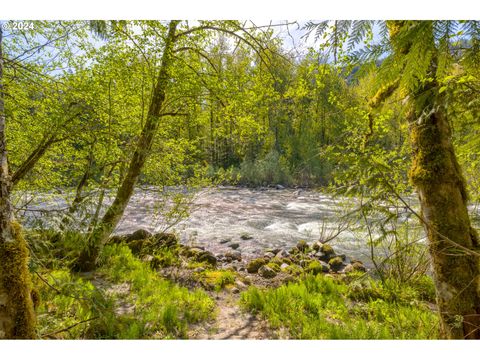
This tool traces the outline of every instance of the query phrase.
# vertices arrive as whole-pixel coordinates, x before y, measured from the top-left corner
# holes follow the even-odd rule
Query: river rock
[[[342,258],[338,256],[331,258],[328,263],[333,271],[337,271],[341,270],[344,265]]]
[[[265,258],[270,259],[271,259],[275,257],[275,254],[272,252],[266,252],[264,255]]]
[[[352,260],[351,262],[347,267],[350,265],[352,266],[353,270],[361,272],[366,272],[367,270],[363,263],[361,261],[357,260]],[[347,272],[346,269],[345,267],[345,272]]]
[[[253,236],[249,234],[245,233],[243,234],[241,234],[240,239],[245,240],[249,240],[253,239]]]
[[[280,266],[280,268],[282,271],[289,267],[289,265],[285,263],[282,263]]]
[[[128,236],[124,234],[122,235],[114,235],[109,238],[109,243],[115,244],[119,244],[123,242],[126,242],[127,237]]]
[[[259,275],[263,277],[268,279],[273,278],[276,276],[276,272],[268,265],[262,265],[258,270]]]
[[[211,252],[207,251],[203,251],[196,256],[196,260],[200,262],[206,262],[211,265],[215,266],[217,263],[217,259]]]
[[[236,287],[240,289],[241,290],[247,289],[248,287],[245,283],[239,280],[236,280],[235,283]]]
[[[157,246],[173,247],[177,245],[178,245],[178,240],[176,235],[172,233],[166,233],[160,232],[162,233],[157,233],[153,235],[153,243]]]
[[[308,250],[309,248],[309,246],[305,240],[301,240],[297,243],[296,247],[299,251],[304,252]]]
[[[240,244],[236,243],[231,243],[233,244],[229,244],[228,247],[232,248],[234,250],[238,249],[240,246]]]
[[[314,257],[321,261],[325,261],[325,262],[329,261],[330,257],[330,256],[321,251],[318,251],[318,252],[314,254]]]
[[[278,185],[275,185],[275,189],[279,190],[283,190],[286,188],[282,185],[280,184],[276,184]]]
[[[150,238],[152,235],[150,232],[144,229],[139,229],[134,232],[130,234],[126,235],[125,241],[128,242]]]
[[[277,253],[276,253],[275,257],[278,258],[285,258],[289,257],[289,253],[285,250],[283,249],[281,250]]]
[[[232,240],[228,238],[227,239],[223,239],[219,241],[220,244],[224,244],[229,242]]]
[[[250,273],[257,273],[260,268],[268,262],[266,259],[262,258],[258,258],[251,261],[247,264],[247,272]]]
[[[331,256],[331,257],[335,255],[335,252],[333,248],[328,244],[322,244],[320,251],[321,251],[327,255]]]
[[[127,244],[130,249],[132,253],[132,254],[137,255],[141,253],[145,245],[145,240],[143,239],[139,239],[141,240],[133,240],[128,242],[128,244]]]
[[[241,252],[239,251],[229,251],[224,254],[225,261],[229,262],[236,261],[241,261],[242,259]]]

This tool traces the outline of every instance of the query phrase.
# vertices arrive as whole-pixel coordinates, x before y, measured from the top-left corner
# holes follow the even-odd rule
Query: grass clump
[[[120,301],[134,305],[134,314],[129,314],[121,317],[118,323],[119,316],[113,314],[113,319],[105,319],[104,326],[96,328],[95,337],[130,339],[128,338],[186,338],[189,324],[200,322],[209,318],[214,307],[214,302],[203,290],[190,291],[186,288],[174,284],[162,278],[147,264],[137,259],[125,245],[113,245],[105,248],[103,254],[104,259],[102,268],[99,270],[107,279],[116,283],[128,283],[132,289]],[[112,326],[117,321],[117,326]]]
[[[242,303],[245,308],[266,318],[274,329],[286,328],[292,338],[303,339],[426,339],[437,338],[438,316],[424,304],[420,302],[410,303],[415,293],[413,289],[409,295],[404,294],[395,301],[390,301],[389,295],[384,295],[387,290],[380,285],[375,288],[377,296],[358,298],[352,302],[351,293],[351,286],[328,277],[308,275],[297,283],[291,283],[275,289],[260,290],[252,287],[242,294]]]

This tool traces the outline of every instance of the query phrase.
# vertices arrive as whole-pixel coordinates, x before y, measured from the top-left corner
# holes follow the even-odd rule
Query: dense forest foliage
[[[154,270],[142,261],[155,242],[135,252],[135,247],[112,243],[112,236],[136,186],[201,188],[220,185],[310,188],[361,200],[358,222],[371,213],[380,214],[383,235],[370,244],[376,246],[393,232],[401,240],[401,230],[392,230],[391,223],[398,224],[398,208],[405,207],[424,227],[428,240],[432,267],[401,263],[392,263],[382,271],[377,265],[367,289],[352,293],[352,277],[365,283],[364,274],[355,272],[346,283],[336,284],[336,278],[314,278],[320,272],[310,260],[298,265],[286,263],[302,281],[263,291],[253,286],[241,294],[244,308],[267,318],[273,328],[287,327],[291,338],[397,338],[410,337],[480,338],[480,311],[478,238],[474,229],[476,209],[466,207],[480,203],[479,159],[480,25],[477,21],[340,21],[308,22],[298,30],[306,38],[316,38],[315,46],[300,50],[288,48],[277,30],[289,24],[258,26],[238,21],[35,21],[23,29],[5,27],[0,36],[0,98],[2,171],[1,238],[0,338],[54,337],[73,324],[71,338],[159,338],[188,337],[190,324],[207,320],[215,304],[204,290],[190,290],[162,278],[156,269],[179,264],[184,255],[207,267],[200,282],[210,282],[217,290],[235,282],[239,274],[217,270],[207,254],[191,256],[191,249],[164,247],[153,253],[158,261]],[[56,225],[49,229],[34,227],[23,217],[34,194],[64,193],[68,206],[56,214]],[[109,281],[128,284],[138,313],[121,318],[113,300],[98,290],[99,279],[77,275],[95,271]],[[300,320],[285,307],[290,296],[306,309]],[[439,312],[414,310],[408,303],[427,301]],[[417,251],[417,245],[404,240],[393,252]],[[418,194],[421,210],[412,209],[404,199]],[[344,297],[364,305],[351,315]],[[48,316],[71,308],[71,317]],[[298,244],[294,252],[306,257],[308,252]],[[403,320],[388,319],[389,312],[400,314]],[[57,279],[59,289],[45,278]],[[419,320],[426,328],[418,331]],[[435,278],[436,302],[432,282]]]

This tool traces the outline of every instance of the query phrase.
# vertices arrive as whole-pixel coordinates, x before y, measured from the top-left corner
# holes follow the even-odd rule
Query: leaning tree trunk
[[[421,218],[427,234],[429,249],[433,265],[433,270],[437,296],[437,301],[441,322],[441,336],[450,339],[480,339],[480,254],[477,235],[471,225],[467,207],[467,195],[464,178],[457,160],[451,138],[451,128],[447,116],[445,95],[440,93],[438,83],[434,80],[437,67],[437,59],[435,55],[431,59],[429,78],[409,93],[409,106],[408,117],[410,128],[410,136],[413,153],[413,162],[409,175],[411,181],[417,191],[421,207]],[[393,21],[388,23],[394,52],[408,57],[411,45],[405,41],[396,43],[396,35],[412,24],[405,21]],[[430,42],[434,44],[432,31]]]
[[[129,201],[142,169],[150,152],[154,137],[159,125],[161,109],[165,99],[166,91],[170,78],[170,70],[173,59],[173,45],[174,47],[176,29],[179,22],[175,20],[170,22],[159,73],[152,97],[146,121],[132,157],[126,174],[117,192],[113,202],[98,225],[97,225],[92,234],[85,249],[81,254],[76,265],[77,270],[84,271],[89,271],[95,268],[100,251],[119,222]]]
[[[28,251],[25,241],[22,236],[20,226],[14,221],[10,198],[11,182],[8,167],[5,133],[5,123],[3,77],[2,31],[0,27],[0,339],[24,339],[35,338],[35,316],[31,294],[32,289],[30,276],[27,265],[28,259]]]
[[[414,121],[411,121],[410,136],[413,149],[413,165],[410,172],[410,178],[418,193],[425,228],[427,233],[436,286],[438,308],[440,312],[442,336],[451,339],[461,339],[465,338],[480,339],[480,271],[478,242],[476,234],[471,225],[467,207],[467,199],[464,181],[450,137],[451,131],[441,95],[437,94],[432,100],[433,104],[422,112],[412,114]]]

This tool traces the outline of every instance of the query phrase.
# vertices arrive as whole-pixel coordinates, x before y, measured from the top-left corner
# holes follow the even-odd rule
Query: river
[[[235,187],[217,187],[210,189],[205,189],[195,194],[191,200],[189,216],[170,227],[167,231],[175,231],[180,237],[182,243],[201,246],[217,254],[232,250],[231,247],[237,247],[245,259],[260,255],[268,248],[282,248],[287,249],[295,245],[301,238],[310,242],[335,236],[330,242],[337,252],[369,263],[370,251],[367,245],[368,233],[365,228],[355,221],[346,223],[342,216],[359,206],[358,199],[342,198],[310,190],[282,189],[251,189]],[[143,228],[153,232],[165,230],[167,222],[159,209],[164,202],[163,191],[157,188],[137,189],[134,194],[115,233],[127,233]],[[67,204],[64,197],[57,195],[41,196],[37,195],[35,201],[30,202],[25,216],[29,218],[40,209],[65,208]],[[417,207],[415,197],[409,197],[413,207]],[[403,209],[404,220],[409,219],[408,212]],[[410,222],[418,224],[417,220],[410,218]],[[423,236],[421,229],[418,236]]]

